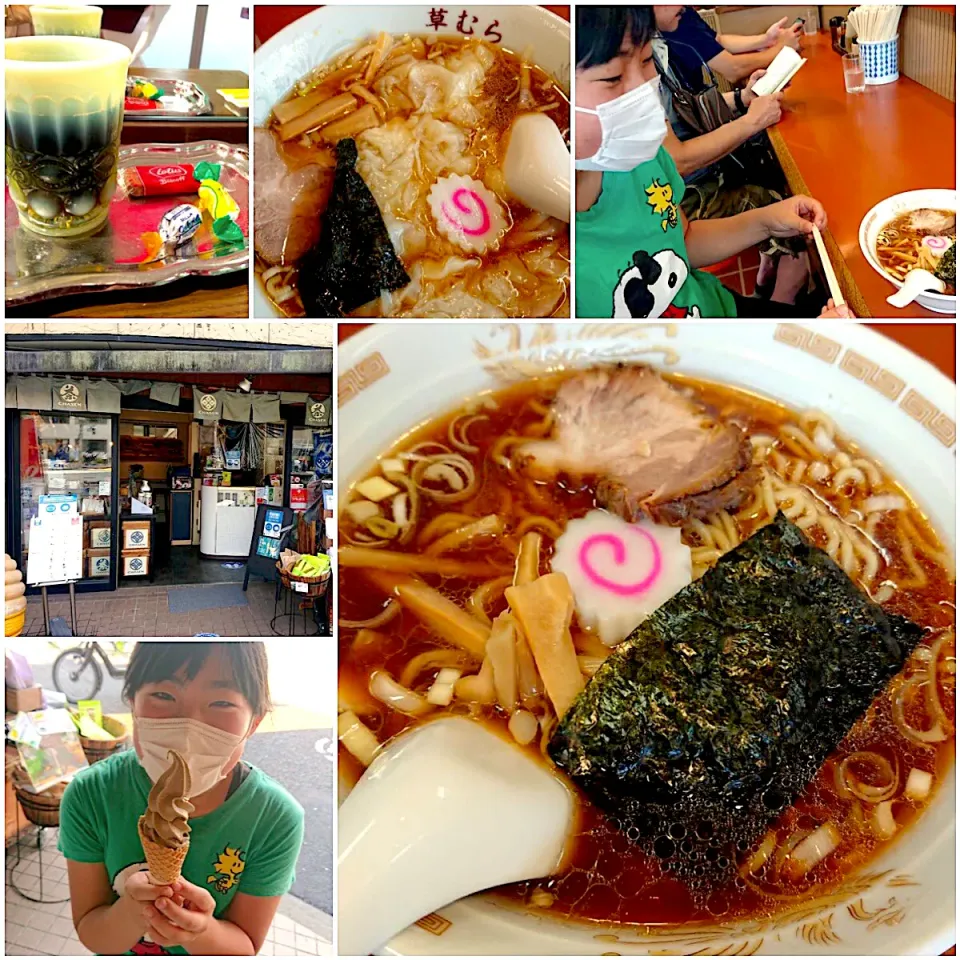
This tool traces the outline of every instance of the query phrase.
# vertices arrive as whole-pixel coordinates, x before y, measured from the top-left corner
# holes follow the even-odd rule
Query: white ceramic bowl
[[[518,52],[532,46],[534,62],[545,70],[568,92],[570,88],[570,24],[538,6],[475,6],[470,8],[435,5],[364,5],[351,3],[340,6],[330,5],[311,11],[273,36],[255,52],[253,122],[255,126],[265,125],[274,105],[288,94],[296,82],[315,68],[358,41],[382,30],[395,34],[430,34],[464,36],[458,29],[461,13],[466,9],[468,15],[463,24],[463,30],[473,30],[476,36],[494,41],[496,33],[501,36],[500,45]],[[254,317],[269,318],[281,315],[265,295],[258,281],[254,281],[253,295]],[[445,9],[444,26],[431,27],[431,11]]]
[[[957,210],[957,194],[955,189],[922,189],[895,195],[880,202],[867,213],[860,225],[859,240],[862,252],[872,267],[889,282],[899,289],[903,286],[902,282],[894,278],[883,269],[876,255],[876,245],[879,232],[890,220],[902,213],[926,207],[938,209]],[[916,299],[919,304],[934,312],[955,315],[957,311],[957,297],[923,291]]]
[[[955,385],[929,364],[865,326],[833,322],[824,324],[551,325],[379,324],[342,343],[338,355],[338,485],[341,493],[408,429],[456,405],[465,398],[552,366],[586,365],[596,360],[635,360],[745,387],[797,408],[818,407],[834,418],[840,429],[885,465],[916,498],[951,551],[955,552]],[[952,770],[925,815],[862,873],[806,914],[663,934],[553,920],[480,894],[449,906],[394,938],[386,952],[405,955],[547,955],[740,954],[938,954],[955,943],[955,774]]]

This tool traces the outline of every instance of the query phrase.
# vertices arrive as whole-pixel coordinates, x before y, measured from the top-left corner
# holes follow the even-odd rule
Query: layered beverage
[[[129,49],[118,43],[88,37],[38,36],[5,40],[6,176],[23,227],[50,238],[80,236],[98,229],[106,220],[115,188]]]

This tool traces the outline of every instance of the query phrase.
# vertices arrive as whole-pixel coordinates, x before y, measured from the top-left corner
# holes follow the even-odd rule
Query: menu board
[[[294,523],[294,512],[290,508],[270,506],[262,503],[258,505],[246,566],[244,585],[245,590],[251,573],[259,575],[269,581],[277,580],[276,563],[285,545]]]
[[[27,562],[27,583],[31,585],[53,584],[79,580],[83,577],[83,520],[77,510],[77,499],[75,495],[53,495],[39,497],[39,513],[30,521]]]

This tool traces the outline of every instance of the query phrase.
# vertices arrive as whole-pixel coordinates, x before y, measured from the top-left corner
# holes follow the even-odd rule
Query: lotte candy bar
[[[176,245],[182,244],[191,238],[199,228],[202,222],[201,211],[191,204],[180,204],[170,210],[163,216],[159,225],[158,232],[164,242]]]
[[[127,167],[119,171],[118,176],[129,196],[138,198],[152,196],[193,193],[199,188],[199,182],[195,175],[194,165],[190,164],[167,164]]]

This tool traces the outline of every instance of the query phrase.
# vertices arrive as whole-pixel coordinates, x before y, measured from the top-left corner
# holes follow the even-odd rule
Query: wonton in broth
[[[446,37],[394,36],[383,33],[350,49],[300,82],[289,98],[276,105],[268,130],[256,130],[258,271],[273,302],[287,316],[313,315],[310,297],[305,291],[306,254],[317,246],[334,186],[339,140],[353,139],[357,153],[355,169],[369,190],[399,262],[401,281],[377,282],[378,255],[368,257],[373,266],[368,288],[382,294],[355,305],[348,300],[344,313],[355,316],[424,317],[543,317],[568,315],[569,224],[529,209],[507,193],[502,167],[511,124],[518,114],[535,111],[549,117],[566,140],[569,133],[569,104],[565,94],[545,72],[522,57],[484,41]],[[443,219],[451,212],[465,228],[456,236]],[[370,205],[359,216],[379,219]]]

